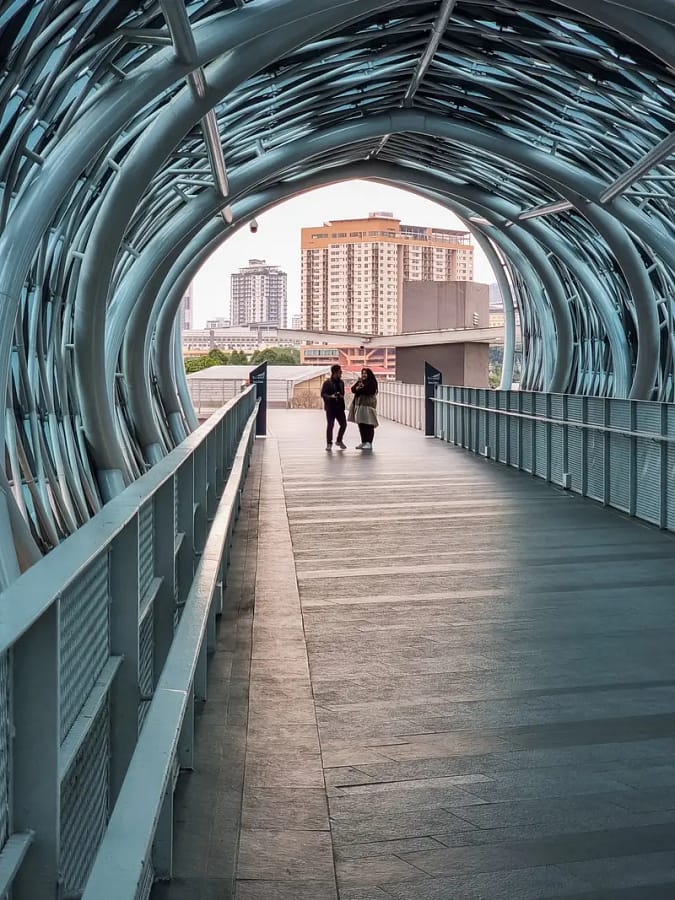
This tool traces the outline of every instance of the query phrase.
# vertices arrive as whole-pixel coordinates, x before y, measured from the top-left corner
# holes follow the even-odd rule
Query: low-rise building
[[[381,347],[371,348],[367,346],[362,347],[331,345],[317,345],[305,344],[300,349],[301,365],[326,365],[339,364],[346,375],[359,373],[362,368],[366,367],[371,368],[376,376],[394,380],[396,368],[396,348]]]
[[[280,408],[309,408],[320,409],[323,404],[321,397],[321,386],[330,373],[330,368],[326,366],[283,366],[269,365],[267,369],[267,396],[268,406]],[[229,365],[225,366],[214,366],[187,376],[188,387],[193,405],[199,419],[203,420],[239,393],[247,385],[251,371],[256,367],[251,365]]]
[[[212,349],[219,349],[225,351],[240,350],[247,353],[273,346],[290,347],[297,347],[301,346],[301,340],[284,337],[280,337],[278,327],[274,325],[260,324],[253,324],[244,326],[234,326],[218,328],[191,329],[182,333],[182,347],[184,356],[190,356],[206,354]]]

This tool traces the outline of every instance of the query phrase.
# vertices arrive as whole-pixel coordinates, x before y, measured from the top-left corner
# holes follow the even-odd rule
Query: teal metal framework
[[[161,473],[173,454],[190,445],[197,424],[182,370],[176,316],[184,289],[201,262],[223,241],[263,210],[324,184],[362,177],[399,185],[446,205],[466,223],[492,263],[506,302],[504,388],[511,384],[517,318],[521,326],[523,397],[571,395],[565,404],[658,402],[653,408],[675,401],[675,0],[289,0],[0,0],[0,395],[6,400],[0,428],[5,463],[0,472],[0,611],[6,649],[14,646],[11,625],[35,601],[21,588],[25,577],[58,583],[59,566],[79,558],[86,535],[95,533],[140,480]],[[0,656],[0,863],[11,874],[20,865],[32,828],[7,799],[24,775],[10,764],[12,723],[22,707],[10,708],[8,656]],[[56,598],[43,610],[44,642],[33,647],[54,670]],[[141,558],[149,513],[138,493],[130,549]],[[92,691],[69,707],[57,729],[67,744]],[[93,676],[116,681],[115,662],[101,655]],[[101,570],[83,593],[95,597],[105,578]],[[59,814],[55,781],[45,822]],[[141,577],[159,578],[153,563]],[[11,652],[15,674],[23,654]],[[96,641],[96,614],[87,640]]]
[[[216,618],[222,611],[231,541],[254,438],[257,404],[253,387],[231,401],[148,472],[108,504],[105,510],[22,576],[0,598],[0,895],[20,900],[51,900],[81,897],[101,845],[100,860],[114,853],[114,872],[85,895],[97,899],[147,897],[155,877],[170,877],[174,779],[180,769],[193,768],[194,701],[207,699],[207,653],[215,649]]]
[[[1,435],[8,463],[0,477],[0,529],[0,584],[6,584],[77,528],[186,436],[195,425],[177,355],[176,315],[182,288],[205,255],[260,211],[318,185],[360,176],[402,185],[449,206],[469,225],[495,265],[507,304],[505,387],[512,370],[516,314],[523,334],[523,388],[597,396],[675,400],[675,238],[673,224],[675,128],[675,0],[411,0],[403,5],[392,0],[167,0],[137,4],[92,0],[13,0],[0,4],[0,391],[8,397]]]

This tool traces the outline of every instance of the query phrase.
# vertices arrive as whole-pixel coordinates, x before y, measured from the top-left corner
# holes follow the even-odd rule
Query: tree
[[[227,365],[230,359],[227,353],[218,348],[212,348],[208,354],[208,358],[214,360],[213,365]]]
[[[239,350],[235,350],[230,354],[229,363],[231,365],[245,365],[249,362],[247,354],[243,351]]]
[[[212,348],[208,354],[195,357],[187,357],[184,361],[185,370],[188,375],[217,365],[226,365],[230,362],[228,355],[218,348]]]
[[[300,353],[296,348],[288,347],[268,347],[257,351],[252,354],[251,359],[252,363],[259,364],[266,361],[271,365],[300,365]]]
[[[488,380],[490,388],[498,388],[500,383],[503,365],[503,346],[489,346],[489,363]]]

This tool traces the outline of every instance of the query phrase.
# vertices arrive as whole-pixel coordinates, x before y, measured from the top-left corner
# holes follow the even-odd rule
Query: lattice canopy
[[[497,271],[508,313],[505,376],[510,375],[516,310],[523,338],[523,386],[532,390],[671,401],[675,399],[675,227],[672,220],[675,195],[675,0],[190,0],[16,0],[0,3],[0,387],[8,399],[3,428],[5,471],[0,474],[0,586],[21,568],[82,524],[108,499],[176,445],[195,424],[177,354],[176,315],[185,288],[201,263],[219,243],[258,212],[318,185],[360,176],[404,186],[451,208],[469,225]]]

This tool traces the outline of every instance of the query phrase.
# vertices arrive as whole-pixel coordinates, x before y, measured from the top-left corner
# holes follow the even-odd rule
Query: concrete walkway
[[[269,438],[257,445],[228,593],[229,610],[213,665],[218,677],[200,720],[196,771],[179,782],[175,883],[154,890],[154,898],[205,900],[531,900],[554,897],[586,900],[673,900],[675,889],[675,547],[674,538],[523,475],[387,422],[378,430],[373,454],[324,452],[320,412],[273,412]],[[252,636],[250,608],[255,594]]]

